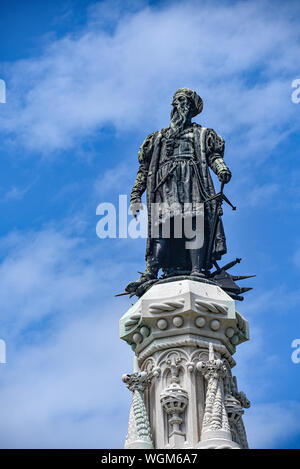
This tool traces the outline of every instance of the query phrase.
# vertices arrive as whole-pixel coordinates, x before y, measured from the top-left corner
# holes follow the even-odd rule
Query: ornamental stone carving
[[[145,407],[144,398],[143,394],[146,388],[150,383],[147,373],[143,372],[135,372],[137,373],[123,375],[122,379],[125,383],[128,389],[133,393],[131,411],[129,421],[129,427],[125,445],[125,448],[141,448],[149,449],[153,448],[153,444],[151,435],[151,431],[147,411]]]
[[[184,443],[186,434],[181,427],[184,419],[183,415],[188,404],[188,394],[180,385],[179,370],[179,366],[182,360],[178,352],[171,352],[167,358],[166,363],[171,375],[169,385],[161,394],[160,399],[163,409],[169,417],[168,420],[169,427],[168,432],[168,437],[171,444],[177,442]]]
[[[213,347],[213,343],[209,343],[209,359],[206,361],[200,361],[197,365],[197,369],[204,377],[207,382],[207,388],[206,392],[204,416],[202,423],[201,443],[199,447],[218,448],[228,448],[235,447],[235,445],[232,441],[232,437],[227,413],[225,405],[224,386],[224,379],[227,374],[227,368],[225,365],[223,360],[215,358]]]
[[[158,449],[193,448],[247,448],[247,441],[242,418],[243,410],[247,405],[247,400],[243,394],[237,390],[236,382],[231,373],[231,368],[236,365],[232,356],[237,344],[247,340],[249,333],[247,321],[235,310],[235,301],[217,286],[190,280],[183,280],[165,284],[156,284],[141,297],[120,320],[120,335],[135,351],[135,373],[124,380],[133,393],[133,400],[128,433],[125,448],[153,447]]]

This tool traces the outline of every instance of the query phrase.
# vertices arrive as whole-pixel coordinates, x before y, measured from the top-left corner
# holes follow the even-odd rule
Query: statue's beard
[[[171,112],[171,118],[170,125],[173,132],[177,132],[183,129],[188,121],[188,120],[190,116],[190,111],[188,107],[182,108],[184,109],[177,107],[174,106]]]

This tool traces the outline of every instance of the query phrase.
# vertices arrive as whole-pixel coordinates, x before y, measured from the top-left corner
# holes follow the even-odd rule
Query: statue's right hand
[[[221,183],[227,184],[230,180],[232,176],[231,171],[228,169],[224,169],[226,170],[223,170],[219,173],[218,178]]]
[[[143,211],[143,205],[140,199],[135,199],[137,200],[131,201],[130,206],[130,210],[135,219],[136,217],[137,219],[137,215],[142,209]]]

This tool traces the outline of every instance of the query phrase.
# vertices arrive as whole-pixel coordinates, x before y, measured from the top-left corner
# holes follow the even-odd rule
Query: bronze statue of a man
[[[223,186],[231,180],[231,173],[224,161],[224,140],[212,129],[191,122],[192,118],[201,113],[203,106],[202,100],[194,90],[183,88],[176,91],[173,97],[170,126],[147,136],[138,153],[139,168],[131,194],[131,209],[135,217],[141,206],[141,196],[147,190],[148,232],[146,255],[146,269],[139,280],[130,284],[129,290],[133,290],[144,282],[157,278],[159,269],[163,270],[165,277],[181,274],[205,277],[214,264],[226,251],[226,242],[221,217],[221,210],[217,200],[209,168],[216,174]],[[183,221],[189,220],[192,227],[197,229],[196,217],[203,216],[204,225],[203,245],[187,249],[185,235],[178,237],[174,231],[175,219],[181,211]],[[166,222],[170,224],[170,236],[162,236]],[[159,207],[159,215],[153,210],[152,206]]]

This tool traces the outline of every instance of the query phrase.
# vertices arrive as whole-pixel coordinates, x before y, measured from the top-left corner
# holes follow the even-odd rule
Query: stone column
[[[198,362],[196,366],[207,382],[207,387],[204,414],[202,424],[201,441],[198,447],[201,448],[212,449],[217,448],[221,449],[240,448],[237,444],[233,442],[227,412],[225,407],[224,386],[224,379],[227,374],[227,369],[224,361],[220,359],[215,359],[213,347],[211,341],[209,344],[209,360]]]
[[[123,374],[122,379],[126,384],[128,388],[133,394],[132,399],[132,403],[130,412],[128,432],[125,443],[125,448],[129,449],[133,448],[138,449],[153,449],[153,446],[150,427],[147,410],[146,410],[143,396],[145,389],[149,384],[149,379],[146,372],[136,372],[132,374]]]
[[[208,282],[191,280],[187,278],[183,280],[157,282],[134,304],[120,320],[120,337],[130,345],[134,351],[143,385],[139,384],[139,407],[143,409],[143,424],[145,428],[150,425],[146,446],[142,447],[138,436],[132,436],[132,427],[136,429],[137,417],[132,407],[128,435],[125,448],[152,447],[159,449],[186,448],[247,448],[247,438],[242,420],[243,408],[250,405],[244,394],[237,391],[236,379],[232,377],[231,369],[236,364],[232,356],[236,351],[236,346],[249,338],[248,322],[239,314],[235,307],[235,302],[219,287]],[[129,378],[124,378],[125,382],[129,383]]]

